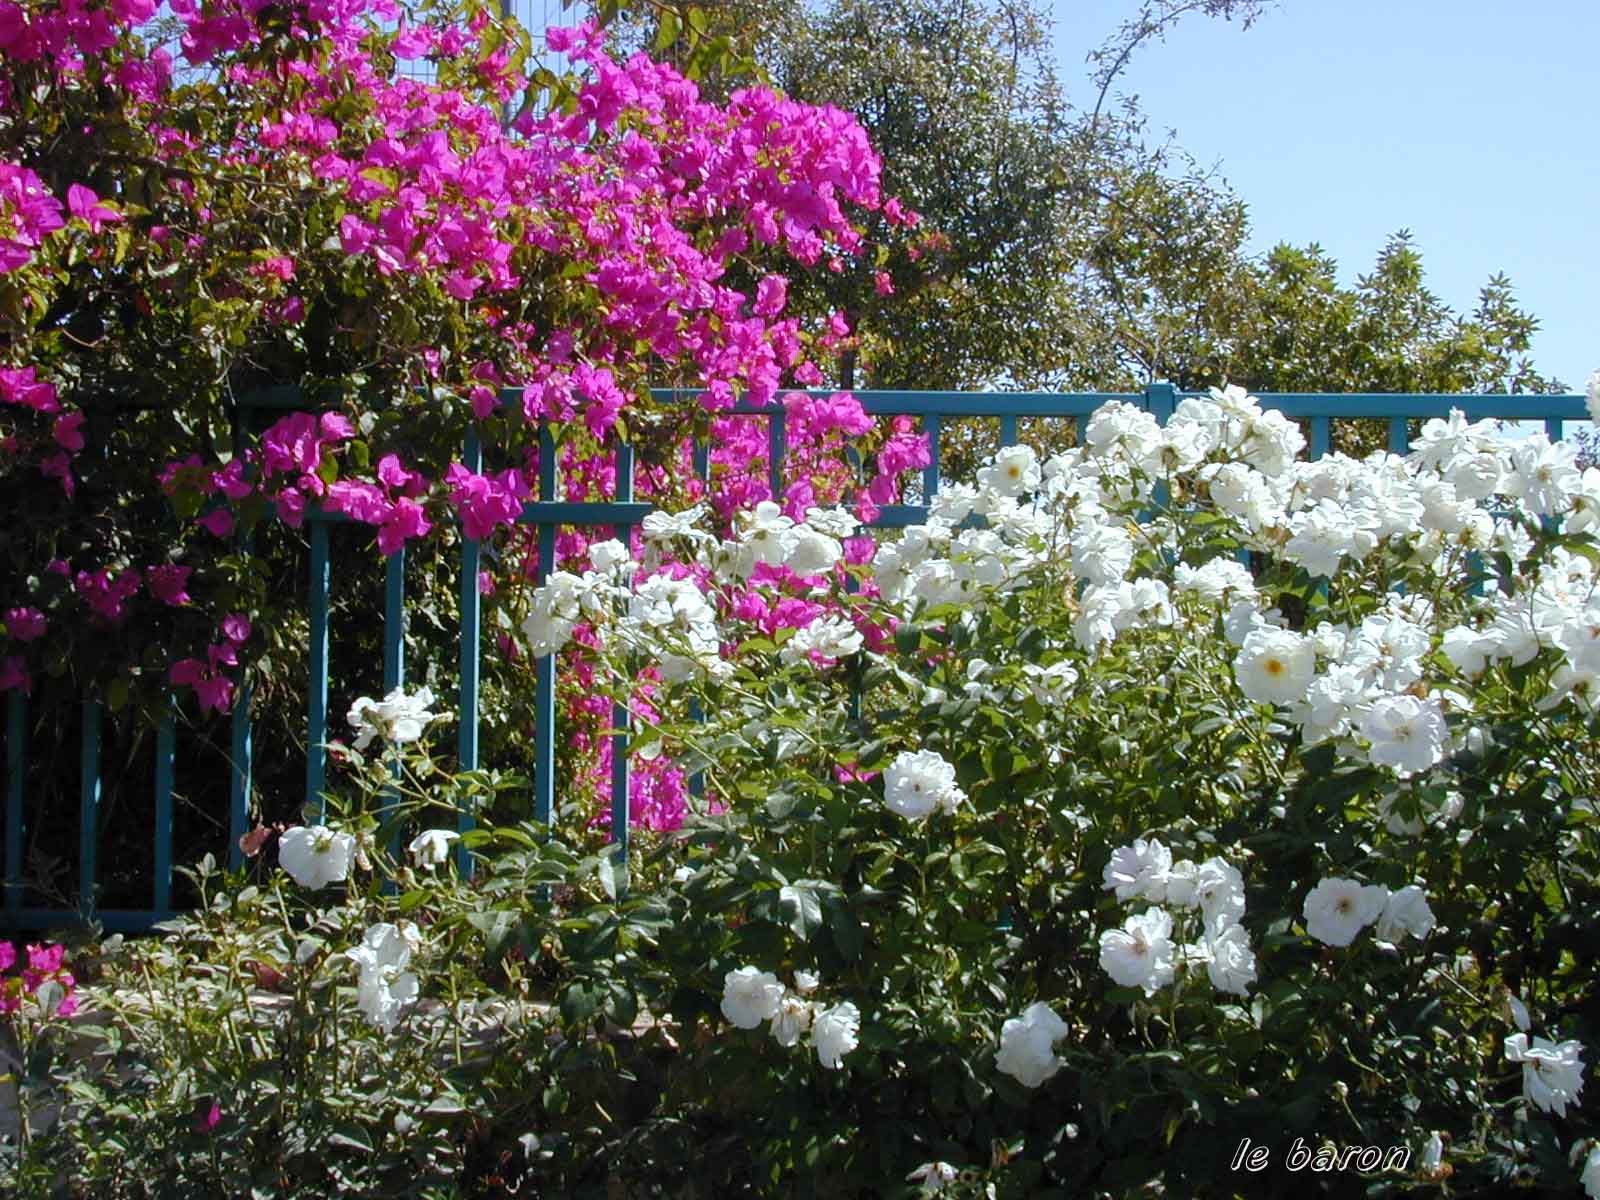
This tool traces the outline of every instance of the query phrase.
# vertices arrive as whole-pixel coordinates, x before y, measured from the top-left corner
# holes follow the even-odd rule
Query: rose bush
[[[1300,431],[1236,390],[1184,402],[1166,428],[1125,404],[1095,413],[1079,448],[1040,464],[1023,448],[997,459],[978,488],[947,488],[928,518],[859,564],[812,552],[842,514],[817,509],[790,523],[759,517],[724,538],[691,520],[657,520],[647,535],[686,570],[645,563],[627,584],[594,585],[583,619],[606,666],[596,684],[626,704],[640,668],[672,662],[634,738],[704,777],[706,805],[656,856],[661,883],[635,877],[672,915],[653,945],[625,953],[605,939],[604,978],[628,985],[683,1045],[684,1077],[618,1148],[735,1129],[757,1163],[723,1182],[785,1191],[938,1176],[927,1164],[954,1164],[1009,1195],[1278,1193],[1290,1144],[1407,1147],[1406,1167],[1364,1181],[1385,1191],[1530,1182],[1569,1188],[1595,1119],[1581,1086],[1593,1048],[1597,1004],[1588,912],[1596,897],[1595,572],[1600,470],[1579,471],[1567,447],[1455,418],[1428,422],[1410,455],[1305,462]],[[833,1077],[802,1053],[788,1006],[803,1003],[813,1024],[843,1003],[859,1013],[859,1036]],[[781,579],[803,562],[812,624],[773,635],[758,619],[777,592],[753,564]],[[1242,1138],[1273,1147],[1277,1174],[1235,1174],[1228,1161]],[[728,1011],[734,979],[760,980],[760,998]],[[568,984],[569,1015],[585,1013],[594,982]],[[812,997],[784,985],[802,972],[819,982]],[[1348,1175],[1315,1181],[1336,1193],[1357,1185]]]

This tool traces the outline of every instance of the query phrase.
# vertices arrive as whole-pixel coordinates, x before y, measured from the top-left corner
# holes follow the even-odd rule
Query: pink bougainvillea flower
[[[252,631],[252,624],[244,614],[232,613],[224,617],[221,625],[221,629],[225,638],[236,645],[242,644],[249,639]]]
[[[146,585],[151,594],[162,603],[171,606],[179,606],[190,603],[191,599],[186,589],[189,578],[193,571],[192,567],[175,564],[161,564],[148,569],[145,574]]]
[[[5,613],[5,626],[11,637],[24,642],[32,641],[47,632],[48,622],[42,612],[32,607],[14,607]]]
[[[92,232],[99,234],[106,224],[122,221],[124,216],[114,207],[101,200],[94,191],[83,185],[74,183],[68,187],[68,206],[72,215],[88,224]]]
[[[232,512],[225,508],[215,508],[198,519],[197,524],[204,528],[214,536],[220,538],[226,538],[234,529],[234,518]]]
[[[57,444],[67,451],[74,453],[82,451],[85,445],[85,438],[81,431],[85,420],[85,414],[80,411],[75,411],[58,416],[52,425],[52,435]]]

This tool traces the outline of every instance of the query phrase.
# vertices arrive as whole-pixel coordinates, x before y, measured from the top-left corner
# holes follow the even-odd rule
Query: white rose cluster
[[[353,747],[363,752],[373,740],[380,739],[396,745],[418,741],[428,724],[444,715],[428,711],[428,707],[435,701],[431,688],[423,687],[408,695],[403,687],[392,690],[380,701],[367,697],[359,697],[347,712],[347,722],[358,733]]]
[[[801,970],[795,973],[793,990],[785,988],[773,972],[764,972],[753,966],[745,966],[725,973],[721,1012],[734,1027],[753,1031],[768,1021],[773,1038],[782,1046],[793,1047],[808,1033],[821,1067],[838,1070],[845,1055],[857,1047],[861,1015],[854,1003],[846,1002],[828,1007],[807,998],[820,986],[817,976]]]
[[[361,1013],[386,1034],[391,1032],[400,1019],[405,1009],[415,1002],[419,988],[418,976],[407,970],[412,954],[422,943],[416,926],[408,921],[399,924],[377,923],[366,931],[361,945],[344,952],[358,967],[357,1003]]]
[[[1102,931],[1100,938],[1100,965],[1119,986],[1141,988],[1148,997],[1174,981],[1179,967],[1203,967],[1216,991],[1245,996],[1258,975],[1255,955],[1241,921],[1245,911],[1244,879],[1238,869],[1217,856],[1198,863],[1174,859],[1171,850],[1157,839],[1136,839],[1132,844],[1115,849],[1102,872],[1103,887],[1122,901],[1141,899],[1154,902],[1142,912],[1129,915],[1121,928]],[[1174,939],[1175,925],[1173,914],[1161,905],[1198,915],[1197,940],[1185,943]]]
[[[1582,1044],[1574,1039],[1556,1043],[1520,1032],[1505,1039],[1504,1052],[1507,1061],[1523,1064],[1524,1097],[1536,1108],[1565,1117],[1568,1105],[1577,1103],[1583,1087]]]
[[[1327,877],[1318,882],[1307,895],[1302,910],[1308,935],[1328,945],[1342,948],[1351,945],[1360,932],[1368,926],[1376,926],[1375,935],[1382,942],[1395,947],[1407,935],[1422,939],[1434,928],[1436,921],[1423,889],[1417,885],[1409,885],[1393,892],[1383,885],[1372,885],[1341,877]]]

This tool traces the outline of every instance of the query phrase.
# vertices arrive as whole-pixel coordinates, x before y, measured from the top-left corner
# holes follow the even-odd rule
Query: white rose
[[[999,1052],[996,1057],[996,1066],[998,1070],[1015,1078],[1026,1087],[1036,1088],[1058,1071],[1065,1062],[1054,1054],[1054,1043],[1069,1034],[1070,1028],[1045,1002],[1036,1002],[1028,1007],[1020,1017],[1008,1019],[1002,1027]]]
[[[956,784],[954,767],[933,751],[924,750],[914,752],[906,751],[898,755],[885,772],[885,805],[892,811],[910,820],[922,820],[939,807],[952,812],[966,796]]]
[[[740,1029],[753,1029],[777,1015],[784,993],[784,987],[771,972],[763,972],[751,965],[727,972],[725,976],[725,987],[721,1010],[730,1023]]]
[[[1329,945],[1341,947],[1349,946],[1361,929],[1379,919],[1388,898],[1388,890],[1380,885],[1363,885],[1353,880],[1333,877],[1321,880],[1307,896],[1303,908],[1307,931],[1313,937]]]
[[[335,832],[321,825],[310,827],[297,826],[284,831],[279,842],[279,860],[282,867],[300,886],[316,890],[332,883],[346,880],[355,849],[354,835]]]
[[[460,837],[459,833],[450,830],[435,829],[425,831],[412,840],[408,848],[418,866],[427,869],[443,864],[448,860],[450,852],[450,843]]]
[[[857,1047],[860,1015],[854,1003],[846,1002],[814,1015],[811,1036],[820,1064],[826,1069],[837,1069],[841,1064],[842,1057]]]

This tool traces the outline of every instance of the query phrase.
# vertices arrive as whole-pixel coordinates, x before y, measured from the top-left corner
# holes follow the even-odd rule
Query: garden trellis
[[[80,731],[76,910],[27,904],[23,860],[27,835],[29,704],[20,690],[8,696],[5,727],[4,900],[0,918],[8,928],[43,928],[93,919],[109,930],[140,931],[172,915],[174,783],[179,746],[177,713],[170,708],[156,731],[151,896],[148,908],[100,908],[96,902],[102,818],[104,701],[84,698]],[[990,393],[868,390],[854,393],[871,417],[907,415],[920,419],[932,457],[922,473],[920,502],[884,505],[869,527],[892,530],[921,522],[941,483],[940,437],[946,419],[968,417],[998,420],[1001,445],[1016,444],[1020,419],[1080,421],[1108,401],[1138,403],[1164,424],[1184,394],[1169,384],[1153,384],[1140,393]],[[1330,449],[1332,420],[1360,418],[1385,420],[1390,451],[1405,453],[1409,422],[1460,410],[1469,417],[1542,422],[1551,441],[1561,439],[1566,421],[1587,419],[1585,400],[1579,395],[1448,395],[1263,393],[1260,403],[1308,424],[1308,456],[1320,459]],[[519,522],[536,527],[539,583],[554,569],[558,529],[571,526],[611,526],[624,542],[654,506],[635,500],[633,448],[618,447],[616,497],[607,501],[559,501],[555,446],[547,431],[541,437],[538,498],[525,503]],[[327,769],[330,620],[330,526],[347,517],[307,510],[310,549],[307,741],[304,794],[311,811],[320,813]],[[482,598],[477,584],[483,545],[463,537],[459,567],[460,636],[457,758],[462,771],[478,770]],[[557,737],[555,655],[536,659],[531,811],[535,820],[548,825],[555,811]],[[239,691],[232,713],[228,791],[228,861],[236,867],[241,859],[240,839],[250,827],[254,754],[248,684]],[[382,669],[385,692],[405,684],[405,550],[400,549],[386,562]],[[620,853],[626,854],[628,820],[628,713],[620,704],[613,713],[612,826]],[[737,407],[730,412],[768,420],[770,489],[781,496],[786,445],[785,408],[777,404]],[[462,462],[470,471],[482,470],[483,446],[470,434]],[[302,403],[292,390],[259,402],[273,408],[294,409]],[[709,455],[702,445],[694,458],[703,477]],[[473,817],[463,811],[460,827],[469,829]],[[501,398],[509,404],[518,398],[514,389]],[[662,391],[658,400],[687,395]]]

